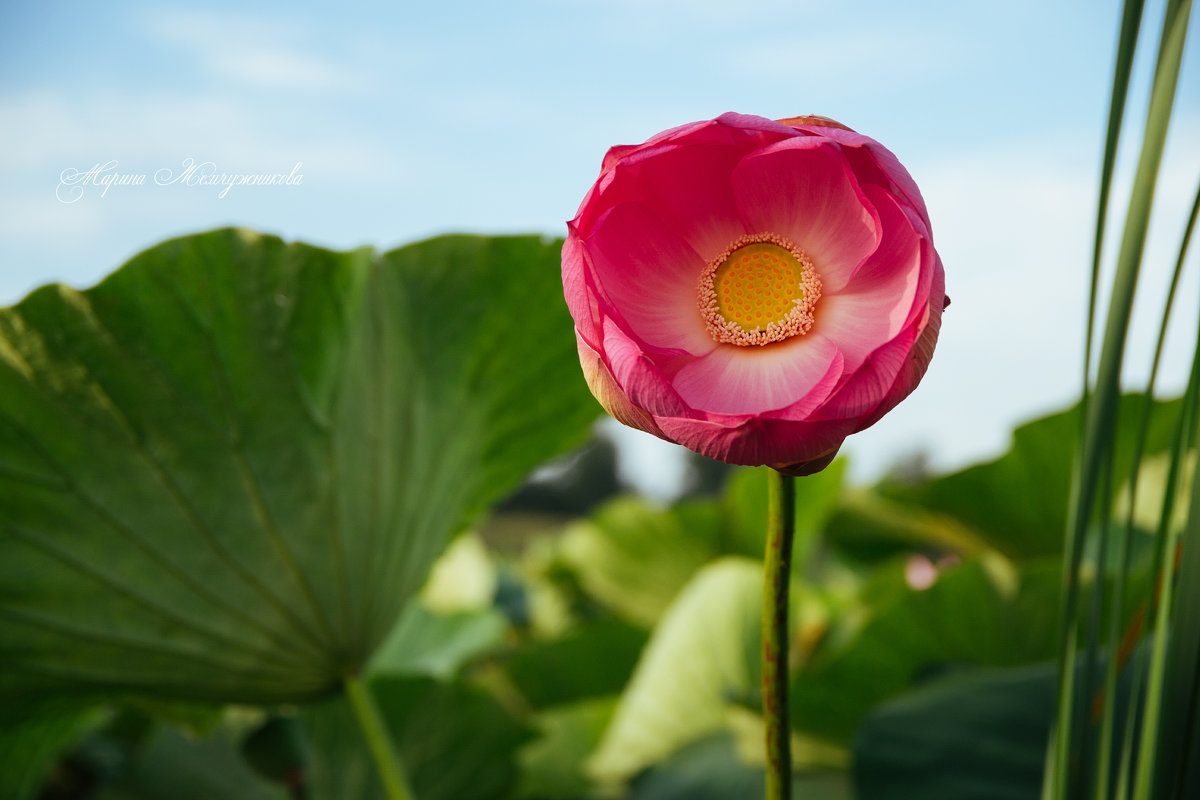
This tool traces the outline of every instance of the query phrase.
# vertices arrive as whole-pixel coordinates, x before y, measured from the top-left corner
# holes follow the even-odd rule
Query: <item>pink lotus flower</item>
[[[607,411],[621,422],[728,463],[771,466],[791,474],[808,474],[828,466],[847,435],[872,425],[912,391],[925,373],[936,343],[944,302],[944,272],[933,244],[927,211],[916,185],[892,153],[873,140],[823,117],[775,120],[729,113],[660,133],[642,145],[612,147],[605,157],[601,174],[570,223],[562,259],[565,294],[575,325],[581,362],[590,389]]]

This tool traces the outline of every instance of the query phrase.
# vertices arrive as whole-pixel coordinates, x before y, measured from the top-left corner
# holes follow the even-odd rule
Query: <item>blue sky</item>
[[[170,236],[233,223],[341,249],[368,243],[384,248],[447,231],[562,233],[609,145],[641,141],[661,129],[731,110],[776,117],[815,113],[833,117],[887,144],[906,164],[926,194],[953,304],[927,383],[889,419],[852,440],[857,473],[868,477],[905,452],[924,446],[941,466],[955,466],[1001,450],[1012,423],[1068,401],[1078,384],[1088,243],[1119,6],[1109,1],[974,3],[715,2],[708,0],[553,0],[335,5],[269,3],[7,3],[0,11],[0,305],[47,281],[89,286],[139,250]],[[1151,260],[1168,260],[1200,171],[1200,63],[1193,45],[1179,92],[1178,121],[1168,151]],[[102,198],[95,186],[70,205],[55,198],[61,172],[116,160],[118,173],[178,172],[189,157],[237,173],[301,172],[299,186],[235,187],[222,199],[214,187],[114,186]],[[1133,346],[1148,354],[1152,333],[1137,327]],[[639,437],[639,459],[661,453]],[[1140,117],[1146,93],[1138,89],[1130,103]],[[1152,286],[1145,298],[1152,311],[1160,296]],[[1157,21],[1142,39],[1152,47]]]

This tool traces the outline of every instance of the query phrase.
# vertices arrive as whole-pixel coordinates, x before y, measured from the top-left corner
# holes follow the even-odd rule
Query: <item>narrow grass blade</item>
[[[1087,405],[1078,467],[1068,520],[1063,605],[1057,716],[1043,791],[1043,797],[1078,796],[1085,761],[1079,758],[1080,731],[1087,722],[1082,709],[1075,701],[1074,675],[1078,652],[1078,634],[1075,623],[1079,605],[1079,578],[1085,539],[1096,506],[1099,484],[1105,465],[1112,460],[1122,363],[1162,155],[1174,101],[1191,4],[1189,0],[1171,0],[1166,10],[1145,130],[1116,267],[1094,391]],[[1110,122],[1110,137],[1115,128]]]
[[[1122,618],[1125,601],[1125,590],[1129,575],[1129,560],[1135,528],[1134,520],[1141,462],[1148,435],[1155,391],[1171,317],[1174,309],[1177,291],[1200,207],[1200,186],[1198,186],[1165,300],[1163,313],[1145,394],[1147,401],[1135,445],[1128,484],[1127,499],[1129,509],[1118,545],[1116,562],[1119,566],[1110,606],[1106,652],[1119,655],[1108,659],[1103,692],[1104,702],[1101,709],[1100,737],[1096,767],[1097,782],[1095,796],[1101,798],[1125,796],[1125,782],[1129,770],[1132,736],[1125,736],[1122,751],[1120,776],[1115,795],[1109,792],[1110,762],[1113,752],[1115,708],[1115,693],[1118,672],[1123,666],[1127,654],[1121,644],[1130,637],[1121,633],[1131,621]],[[1133,712],[1138,706],[1139,692],[1132,691],[1129,719],[1134,719]],[[1142,608],[1148,611],[1153,598],[1148,597]]]

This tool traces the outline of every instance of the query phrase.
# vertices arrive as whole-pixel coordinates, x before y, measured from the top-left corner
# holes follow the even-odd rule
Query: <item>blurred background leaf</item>
[[[718,553],[723,521],[718,508],[711,502],[688,501],[667,509],[654,508],[640,498],[622,497],[605,505],[591,518],[575,525],[565,532],[558,548],[564,563],[577,574],[584,591],[611,608],[624,619],[647,628],[652,627],[694,572]]]
[[[629,622],[647,627],[654,624],[698,568],[724,555],[740,555],[760,560],[765,544],[767,468],[745,469],[720,470],[728,480],[718,497],[688,497],[664,509],[638,497],[622,496],[603,505],[586,520],[570,526],[557,546],[560,562],[577,576],[582,590]],[[798,482],[796,512],[797,542],[793,569],[802,571],[818,543],[825,523],[838,507],[845,462],[836,462],[827,471]]]
[[[533,719],[538,731],[538,738],[526,746],[520,754],[521,780],[518,797],[540,800],[576,800],[592,793],[594,784],[586,769],[587,758],[596,748],[613,715],[617,701],[616,697],[603,697],[564,704],[538,712]]]
[[[762,588],[762,568],[759,562],[730,556],[703,568],[679,595],[656,628],[617,707],[613,719],[589,765],[590,773],[602,783],[622,783],[645,767],[702,736],[723,729],[729,706],[755,704],[759,693],[761,635],[759,617]]]
[[[620,692],[628,681],[648,637],[647,631],[616,619],[601,619],[577,627],[558,637],[531,640],[511,655],[506,665],[508,675],[526,701],[535,708],[544,708]]]
[[[508,621],[500,611],[491,608],[442,614],[436,614],[417,601],[406,605],[398,623],[372,660],[369,671],[376,675],[424,675],[445,681],[453,678],[463,666],[474,659],[495,649],[505,641],[509,630]]]
[[[160,726],[153,734],[145,747],[116,780],[104,786],[95,794],[96,800],[162,800],[169,797],[175,800],[210,800],[217,797],[233,800],[284,800],[290,796],[282,784],[269,781],[255,774],[242,758],[228,731],[220,730],[198,739],[190,739],[172,726]]]
[[[809,664],[794,676],[792,684],[793,727],[838,742],[849,742],[863,717],[872,707],[907,690],[916,680],[943,669],[965,665],[1008,666],[1053,658],[1057,631],[1055,620],[1048,610],[1056,607],[1061,567],[1056,560],[1033,563],[1018,570],[1002,564],[990,571],[984,562],[974,561],[942,571],[929,588],[915,588],[907,582],[903,561],[880,570],[864,588],[857,613],[848,617],[855,630],[842,634],[845,644],[832,643],[814,656]]]
[[[1049,663],[1008,670],[971,670],[946,676],[875,709],[863,722],[855,744],[854,783],[858,796],[872,800],[925,800],[929,798],[975,798],[979,800],[1025,800],[1038,797],[1054,701],[1054,667]]]
[[[1077,407],[1025,423],[1014,430],[1011,449],[999,458],[940,477],[914,481],[884,479],[871,491],[838,511],[829,529],[832,539],[858,557],[873,560],[889,557],[914,545],[927,545],[969,556],[991,548],[1013,559],[1062,553],[1076,437],[1081,421]],[[1145,455],[1168,452],[1174,440],[1174,423],[1182,402],[1153,402]],[[1138,431],[1134,424],[1118,430],[1116,465],[1118,475],[1128,474]],[[1147,409],[1143,395],[1125,395],[1120,402],[1120,414],[1134,421]],[[1109,500],[1119,496],[1118,487],[1114,487]]]
[[[371,681],[370,687],[393,736],[416,796],[422,800],[495,800],[511,796],[518,778],[515,754],[532,736],[531,730],[502,707],[488,692],[463,682],[444,684],[425,678],[380,677]],[[309,706],[302,714],[313,745],[313,795],[322,800],[383,800],[383,792],[346,701],[340,697]]]
[[[633,782],[630,800],[732,800],[736,798],[756,798],[764,794],[764,768],[747,763],[738,756],[733,738],[728,733],[717,733],[692,743],[640,774]],[[792,795],[805,800],[851,800],[854,796],[847,776],[839,773],[815,773],[797,772],[793,777]]]
[[[99,727],[109,716],[104,709],[79,708],[72,705],[55,707],[62,704],[49,703],[42,706],[37,713],[27,716],[16,724],[0,725],[0,796],[12,800],[30,800],[38,795],[47,777],[63,752],[71,748],[89,732]]]

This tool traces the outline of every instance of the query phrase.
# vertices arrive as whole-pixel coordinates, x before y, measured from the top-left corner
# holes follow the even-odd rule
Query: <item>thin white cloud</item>
[[[0,152],[6,153],[7,173],[21,174],[57,172],[69,167],[84,169],[93,161],[121,160],[128,167],[172,167],[188,157],[215,161],[219,167],[240,170],[271,170],[301,162],[332,180],[362,180],[402,170],[395,152],[388,147],[314,125],[305,129],[287,128],[269,110],[228,95],[208,94],[191,95],[157,91],[110,91],[77,96],[54,90],[40,90],[0,99]]]
[[[283,90],[330,92],[351,92],[363,89],[365,76],[344,63],[334,62],[315,53],[313,43],[319,40],[320,32],[306,29],[290,18],[272,19],[257,16],[182,9],[153,11],[145,21],[146,33],[153,39],[191,54],[213,77],[253,87]]]
[[[579,8],[591,7],[607,12],[616,9],[628,18],[628,14],[634,13],[639,24],[643,25],[649,22],[672,22],[676,24],[701,23],[726,23],[730,21],[744,21],[749,18],[772,14],[777,16],[797,12],[796,0],[758,0],[751,4],[730,3],[726,0],[543,0],[544,13],[560,12],[564,5]],[[639,27],[630,23],[629,28]],[[816,5],[814,10],[820,10],[820,6]]]
[[[911,30],[873,28],[841,30],[827,26],[815,26],[797,29],[786,34],[728,48],[721,59],[733,70],[746,77],[776,79],[781,75],[793,75],[809,81],[833,80],[875,85],[885,85],[927,73],[942,74],[962,57],[960,39],[936,27],[927,24]]]
[[[356,84],[354,77],[346,71],[305,54],[275,49],[273,50],[241,51],[233,50],[212,54],[212,68],[217,74],[267,88],[291,88],[326,91],[340,91],[354,88]]]

